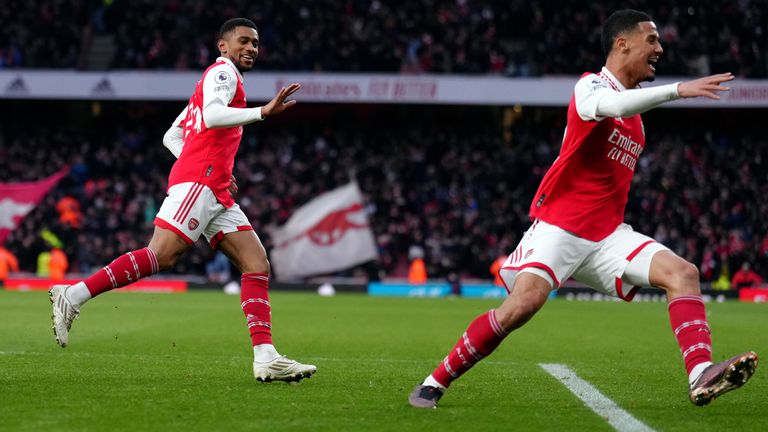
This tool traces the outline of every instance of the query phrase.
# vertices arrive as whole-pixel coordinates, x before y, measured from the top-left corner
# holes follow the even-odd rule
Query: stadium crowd
[[[237,199],[269,250],[271,228],[285,222],[295,208],[322,192],[344,184],[354,175],[364,193],[382,257],[377,265],[381,277],[405,277],[410,247],[423,247],[429,277],[491,278],[488,269],[496,257],[510,252],[529,223],[526,213],[537,184],[556,156],[564,125],[564,110],[537,108],[517,112],[511,108],[399,107],[299,106],[294,113],[246,129],[235,169],[240,191]],[[39,232],[47,227],[61,239],[74,272],[86,273],[125,251],[143,247],[150,237],[154,215],[163,198],[173,156],[161,145],[161,137],[175,114],[176,104],[133,103],[93,105],[73,102],[66,117],[45,126],[4,122],[0,136],[0,182],[39,180],[68,165],[72,171],[6,240],[6,246],[18,256],[21,270],[35,271],[36,256],[48,247]],[[648,146],[639,163],[627,211],[627,221],[638,230],[653,236],[699,266],[703,281],[716,281],[726,271],[730,276],[746,261],[760,276],[768,273],[768,204],[761,197],[768,196],[768,142],[748,126],[739,133],[704,131],[697,127],[725,117],[734,124],[758,125],[759,111],[674,111],[675,115],[648,113]],[[175,272],[202,274],[213,253],[202,240],[184,257]],[[68,195],[77,201],[82,217],[62,218],[61,200]],[[35,111],[42,105],[31,102],[15,109]],[[669,118],[689,118],[680,125]],[[347,275],[364,273],[360,268]]]
[[[117,49],[109,67],[113,69],[204,69],[216,56],[215,44],[217,27],[227,19],[238,15],[252,18],[260,27],[262,47],[259,69],[307,71],[368,71],[413,73],[496,74],[511,76],[539,76],[551,74],[576,74],[601,67],[604,54],[599,50],[600,24],[612,10],[632,7],[649,12],[659,26],[665,50],[664,61],[658,65],[661,75],[705,75],[728,70],[741,77],[768,78],[768,2],[755,0],[669,1],[612,0],[587,3],[579,2],[514,0],[510,1],[422,0],[392,3],[373,0],[264,1],[255,3],[241,0],[212,5],[196,0],[133,1],[121,0],[37,0],[20,2],[0,0],[0,68],[84,68],[94,35],[112,35]]]

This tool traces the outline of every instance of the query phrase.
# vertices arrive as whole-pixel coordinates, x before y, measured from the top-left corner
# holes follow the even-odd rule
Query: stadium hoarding
[[[270,100],[279,88],[291,82],[301,82],[302,88],[295,97],[303,102],[333,103],[417,104],[507,106],[516,105],[539,106],[567,106],[578,76],[564,76],[533,78],[511,78],[487,75],[379,74],[274,72],[254,72],[245,75],[248,100],[254,102]],[[101,72],[10,69],[0,71],[0,99],[128,100],[151,100],[186,101],[200,76],[200,72],[156,71],[115,71]],[[768,80],[737,79],[727,84],[733,89],[718,102],[704,98],[679,100],[664,106],[671,108],[700,107],[741,108],[768,107]],[[652,85],[664,85],[689,78],[659,77]]]
[[[146,278],[133,283],[116,291],[119,292],[142,292],[165,293],[183,293],[188,291],[188,284],[186,280],[173,279],[151,278]],[[2,284],[3,288],[10,291],[42,291],[49,290],[53,285],[60,284],[71,285],[80,282],[80,279],[51,280],[47,278],[27,277],[12,277],[5,280]]]

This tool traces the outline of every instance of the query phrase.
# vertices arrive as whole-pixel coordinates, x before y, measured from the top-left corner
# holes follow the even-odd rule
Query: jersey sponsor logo
[[[215,82],[219,84],[221,84],[228,83],[231,79],[230,75],[225,71],[221,71],[217,72],[214,78]]]
[[[189,220],[188,227],[190,231],[194,231],[199,225],[199,221],[197,219],[193,218],[192,218]]]
[[[614,128],[608,139],[609,143],[613,144],[607,155],[608,158],[616,161],[628,168],[629,170],[634,171],[637,161],[637,159],[643,151],[643,145],[633,140],[629,136],[621,134],[618,129]]]

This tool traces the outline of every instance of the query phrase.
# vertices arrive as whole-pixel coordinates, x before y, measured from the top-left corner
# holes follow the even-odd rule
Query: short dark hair
[[[633,30],[636,25],[641,22],[652,21],[652,18],[647,14],[640,11],[629,9],[614,11],[607,19],[603,26],[601,36],[601,41],[605,56],[607,57],[611,51],[615,40],[620,34]]]
[[[254,22],[246,18],[232,18],[223,23],[219,31],[219,39],[223,39],[225,34],[232,31],[237,27],[241,26],[253,28],[254,30],[258,30]]]

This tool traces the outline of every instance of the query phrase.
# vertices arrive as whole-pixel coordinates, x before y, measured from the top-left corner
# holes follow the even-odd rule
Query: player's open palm
[[[300,83],[292,83],[286,87],[283,87],[271,101],[262,107],[262,116],[265,117],[281,113],[288,108],[296,104],[296,100],[285,100],[301,88]]]
[[[679,96],[684,98],[699,97],[705,97],[719,101],[720,97],[716,92],[727,91],[731,89],[720,84],[732,80],[735,78],[733,74],[729,72],[700,78],[692,81],[682,82],[678,87]]]

